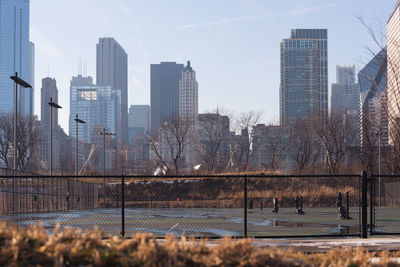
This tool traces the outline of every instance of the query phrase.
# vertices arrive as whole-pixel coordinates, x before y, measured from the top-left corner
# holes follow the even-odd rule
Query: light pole
[[[381,176],[381,131],[379,131],[378,142],[378,161],[379,161],[378,165],[378,169],[379,177],[378,181],[379,199],[379,207],[381,207]]]
[[[76,121],[76,145],[75,143],[76,147],[74,148],[76,148],[75,152],[76,152],[75,171],[76,175],[76,181],[79,173],[78,166],[78,125],[79,123],[83,124],[87,123],[86,122],[78,118],[78,114],[76,114],[75,123]]]
[[[20,78],[18,76],[18,71],[17,73],[16,71],[15,76],[10,76],[10,80],[11,78],[14,82],[15,84],[14,99],[14,120],[13,139],[13,147],[14,151],[13,166],[14,171],[18,170],[17,169],[17,117],[18,111],[17,107],[18,101],[18,85],[19,85],[25,88],[32,88],[32,86]]]
[[[50,176],[54,175],[53,174],[53,135],[53,127],[52,123],[53,118],[52,113],[53,108],[59,109],[63,108],[57,104],[58,103],[53,102],[52,97],[50,97],[50,102],[48,102],[48,103],[50,107]]]
[[[76,182],[79,174],[78,163],[78,128],[79,123],[83,124],[87,123],[86,122],[78,118],[78,114],[76,114],[75,123],[76,121],[76,141],[75,139],[76,145],[76,151],[75,149],[76,154],[75,171],[76,175],[75,180],[73,192],[73,202],[75,202],[75,192]],[[67,186],[69,187],[69,185]],[[68,189],[69,192],[69,188]]]
[[[114,136],[117,134],[113,133],[106,132],[106,128],[104,127],[102,132],[98,132],[98,135],[103,135],[103,175],[104,193],[104,206],[106,202],[106,164],[106,153],[105,155],[106,147],[106,136]]]

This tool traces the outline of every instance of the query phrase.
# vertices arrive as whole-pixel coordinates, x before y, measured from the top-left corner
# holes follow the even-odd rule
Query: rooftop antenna
[[[48,62],[47,75],[47,77],[50,77],[49,72],[49,62]]]
[[[78,77],[81,73],[81,60],[79,56],[78,59]]]

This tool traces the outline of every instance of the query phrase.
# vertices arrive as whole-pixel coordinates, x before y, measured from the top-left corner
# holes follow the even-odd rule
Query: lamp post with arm
[[[11,78],[14,82],[15,84],[14,91],[14,111],[13,132],[13,164],[14,176],[17,169],[17,161],[18,151],[17,146],[18,142],[17,137],[17,127],[18,107],[17,109],[18,101],[18,85],[25,88],[32,88],[32,86],[23,80],[19,77],[18,76],[18,71],[17,73],[16,71],[15,76],[10,76],[10,80]],[[14,213],[16,209],[16,205],[17,201],[15,192],[16,190],[16,186],[15,179],[13,179],[13,211]]]
[[[106,132],[106,128],[104,127],[102,132],[98,132],[98,135],[103,135],[103,177],[104,195],[104,206],[106,203],[106,152],[106,136],[114,136],[117,134],[113,133]]]
[[[19,77],[18,76],[18,71],[17,73],[16,71],[15,76],[10,76],[10,80],[11,78],[14,82],[15,84],[14,95],[14,119],[13,140],[13,147],[14,151],[13,162],[13,168],[15,172],[17,169],[17,125],[18,107],[17,109],[18,101],[18,85],[25,88],[32,88],[32,86],[23,80]]]
[[[48,104],[50,107],[50,176],[54,175],[53,174],[53,135],[53,117],[52,112],[53,108],[59,109],[63,108],[57,104],[58,103],[53,102],[52,97],[50,97],[50,102],[48,102]]]
[[[79,123],[83,124],[87,123],[86,122],[78,118],[78,114],[76,114],[75,123],[76,121],[76,132],[75,149],[76,155],[75,164],[75,168],[76,180],[78,176],[79,175],[78,162],[78,127]]]

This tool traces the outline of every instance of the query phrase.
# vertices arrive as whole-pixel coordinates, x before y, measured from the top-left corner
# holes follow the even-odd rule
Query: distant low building
[[[150,147],[149,136],[142,131],[138,131],[131,139],[131,144],[127,148],[127,153],[126,157],[127,163],[127,172],[134,174],[149,174],[149,170],[151,167],[149,163],[150,159]]]
[[[291,146],[290,145],[291,126],[285,126],[269,125],[259,124],[253,127],[252,138],[252,142],[254,151],[253,160],[254,168],[258,170],[262,170],[275,171],[280,170],[289,171],[293,165],[289,156]]]

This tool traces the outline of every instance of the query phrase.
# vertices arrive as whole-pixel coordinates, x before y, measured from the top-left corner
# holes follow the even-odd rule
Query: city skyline
[[[374,23],[374,17],[381,17],[385,22],[392,11],[396,1],[381,3],[374,1],[351,1],[310,1],[303,3],[292,1],[276,4],[266,4],[259,1],[228,3],[221,2],[214,6],[209,0],[203,3],[193,3],[183,6],[174,1],[167,3],[159,1],[152,3],[143,3],[119,0],[112,4],[102,1],[60,1],[54,3],[38,0],[31,4],[31,39],[36,45],[36,88],[40,88],[38,81],[47,76],[56,78],[60,89],[60,104],[66,109],[60,113],[60,123],[68,133],[69,87],[69,80],[78,73],[78,63],[82,62],[86,73],[96,79],[96,55],[95,48],[98,38],[105,36],[114,37],[126,51],[129,57],[129,94],[128,104],[150,104],[150,64],[165,61],[185,62],[190,59],[196,66],[199,81],[202,85],[199,96],[199,112],[212,110],[222,106],[228,109],[235,108],[237,113],[252,109],[264,111],[263,122],[279,122],[279,43],[292,28],[328,28],[329,35],[329,86],[335,81],[335,65],[356,65],[357,71],[371,59],[364,46],[373,46],[370,36],[355,16],[359,15]],[[64,23],[58,22],[59,10],[77,14],[80,19]],[[150,21],[144,14],[151,11],[158,20]],[[45,4],[48,17],[41,17]],[[100,15],[105,16],[101,22],[94,18]],[[34,114],[39,115],[37,99]],[[216,12],[193,12],[212,9]],[[87,9],[93,9],[93,14],[86,13]],[[166,19],[168,15],[168,23],[159,24]],[[242,101],[245,96],[252,101]],[[48,19],[55,21],[49,26]],[[178,12],[180,16],[169,16]],[[336,19],[340,12],[341,20]],[[54,32],[55,24],[59,30]],[[230,9],[224,8],[229,3]],[[39,95],[36,89],[36,100]]]

